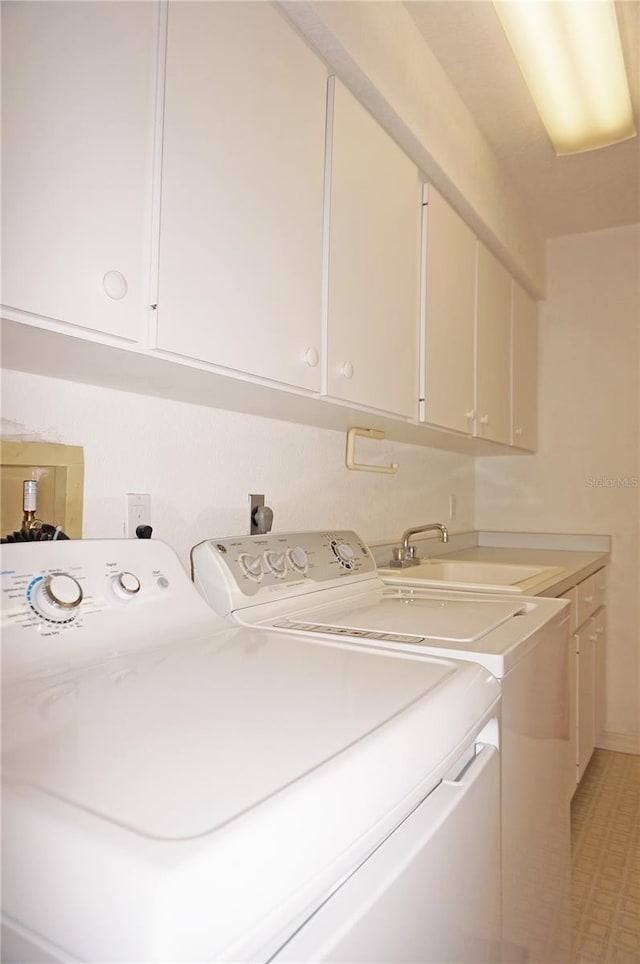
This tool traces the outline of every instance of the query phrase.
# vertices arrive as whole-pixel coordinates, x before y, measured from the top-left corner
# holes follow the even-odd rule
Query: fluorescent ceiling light
[[[582,152],[607,146],[632,137],[636,133],[613,0],[494,0],[494,5],[544,125],[558,155]]]

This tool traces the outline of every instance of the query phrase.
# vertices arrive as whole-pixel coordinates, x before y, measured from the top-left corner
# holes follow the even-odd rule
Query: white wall
[[[84,537],[122,537],[125,492],[150,492],[154,537],[170,542],[187,566],[189,548],[202,538],[248,532],[248,493],[263,492],[275,515],[274,530],[353,527],[367,542],[396,541],[407,526],[445,520],[453,533],[473,529],[474,477],[473,458],[410,445],[358,440],[358,458],[364,462],[398,462],[400,467],[396,475],[353,472],[345,468],[345,435],[341,432],[317,429],[167,400],[4,370],[2,385],[2,435],[6,438],[80,445],[85,449]],[[449,492],[456,495],[457,519],[448,523]]]
[[[548,298],[540,307],[540,397],[538,454],[517,459],[478,459],[476,467],[476,524],[478,528],[610,533],[614,540],[609,574],[609,641],[607,667],[607,731],[640,738],[640,411],[640,225],[555,239],[548,243]]]

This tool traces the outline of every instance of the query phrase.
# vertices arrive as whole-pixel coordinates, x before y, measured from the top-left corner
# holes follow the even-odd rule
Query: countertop
[[[438,539],[411,539],[418,547],[419,556],[426,558],[433,557],[479,562],[492,562],[560,567],[563,571],[538,584],[531,595],[557,597],[607,564],[610,557],[610,537],[606,535],[592,535],[549,533],[479,532],[451,535],[448,543],[444,544]],[[373,545],[372,550],[377,563],[381,568],[388,565],[394,543]],[[409,575],[412,569],[408,568],[405,572]],[[404,570],[395,570],[399,574]]]

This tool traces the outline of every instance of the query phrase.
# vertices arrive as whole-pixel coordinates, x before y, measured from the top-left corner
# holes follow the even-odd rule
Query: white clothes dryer
[[[493,961],[500,955],[498,684],[486,669],[443,656],[413,662],[388,654],[315,646],[299,634],[229,625],[203,602],[170,547],[153,540],[106,540],[15,544],[2,547],[2,961],[23,963],[48,961],[157,962],[315,960],[318,947],[336,947],[342,960]]]
[[[502,931],[504,960],[565,964],[570,958],[570,828],[568,667],[569,663],[568,604],[562,600],[474,594],[385,586],[379,577],[373,557],[363,540],[353,531],[292,532],[210,539],[192,549],[192,573],[196,586],[215,610],[236,623],[294,634],[328,645],[402,654],[417,662],[420,658],[453,657],[480,663],[500,680],[502,689]]]

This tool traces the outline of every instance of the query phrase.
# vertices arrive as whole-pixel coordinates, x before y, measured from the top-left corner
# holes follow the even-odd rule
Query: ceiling
[[[583,232],[640,222],[640,136],[610,147],[581,154],[557,157],[540,120],[490,0],[407,0],[406,7],[492,148],[503,164],[506,174],[528,207],[534,227],[542,238]],[[636,129],[640,132],[640,0],[621,0],[616,5],[635,116]]]

